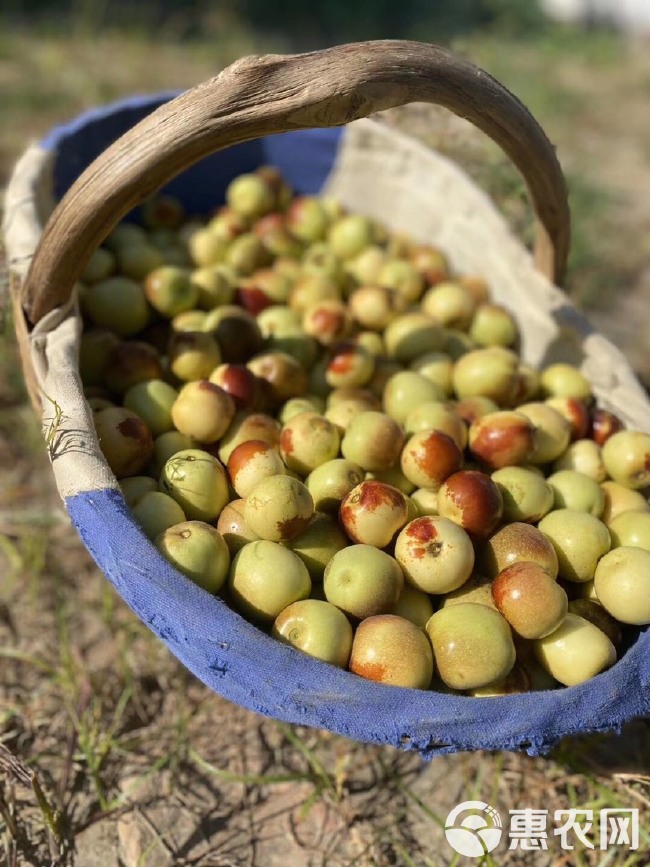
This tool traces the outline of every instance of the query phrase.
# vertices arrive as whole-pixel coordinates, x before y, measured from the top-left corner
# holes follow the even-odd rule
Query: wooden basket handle
[[[388,40],[348,44],[306,54],[252,56],[237,61],[215,77],[159,107],[106,149],[71,186],[48,220],[22,290],[22,306],[30,323],[37,323],[46,313],[65,302],[93,252],[124,215],[189,166],[217,150],[264,135],[305,128],[339,126],[372,113],[411,102],[434,102],[471,121],[501,146],[525,178],[537,218],[535,261],[539,270],[556,283],[561,282],[566,266],[570,236],[570,220],[564,178],[552,145],[527,109],[516,97],[483,70],[437,46],[417,42]]]

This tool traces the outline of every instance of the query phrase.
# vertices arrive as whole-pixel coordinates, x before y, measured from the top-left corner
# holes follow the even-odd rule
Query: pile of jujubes
[[[492,302],[481,276],[453,273],[441,249],[411,240],[322,196],[295,196],[276,169],[265,167],[231,180],[224,205],[206,220],[187,217],[178,201],[161,194],[141,207],[139,224],[122,222],[93,255],[78,290],[85,326],[80,349],[80,371],[102,449],[143,532],[178,570],[269,633],[304,653],[384,684],[488,696],[582,683],[613,664],[635,628],[650,623],[650,442],[650,434],[626,429],[616,415],[596,405],[582,372],[562,362],[534,371],[517,354],[518,330],[511,312]]]

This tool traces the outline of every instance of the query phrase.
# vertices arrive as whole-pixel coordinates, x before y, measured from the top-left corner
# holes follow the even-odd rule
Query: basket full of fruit
[[[247,57],[186,94],[132,98],[85,114],[25,152],[7,190],[4,225],[15,317],[27,383],[43,427],[59,492],[85,546],[131,609],[196,676],[221,696],[263,714],[429,755],[459,750],[508,749],[544,753],[565,735],[615,729],[650,710],[650,404],[622,354],[582,318],[560,289],[569,249],[569,217],[564,181],[553,148],[525,107],[490,75],[442,49],[421,43],[389,41],[347,45],[303,55]],[[468,119],[501,145],[526,180],[537,222],[533,255],[515,238],[489,198],[452,162],[368,115],[409,102],[434,102]]]

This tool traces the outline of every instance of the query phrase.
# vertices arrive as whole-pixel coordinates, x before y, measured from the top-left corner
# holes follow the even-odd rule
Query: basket
[[[352,739],[416,750],[426,757],[459,750],[504,749],[544,754],[562,737],[592,731],[618,730],[624,722],[650,711],[650,633],[643,632],[614,667],[581,685],[564,689],[484,699],[383,686],[322,663],[269,637],[172,568],[137,526],[101,453],[79,377],[77,359],[80,324],[73,287],[90,255],[123,216],[161,187],[178,196],[190,211],[209,211],[218,201],[231,177],[265,163],[277,165],[298,194],[325,190],[351,209],[375,217],[423,242],[435,240],[458,271],[484,275],[496,301],[513,309],[521,329],[523,359],[536,366],[559,360],[581,365],[600,403],[618,414],[631,427],[650,430],[650,405],[621,353],[585,321],[559,289],[569,250],[569,216],[563,177],[550,142],[522,104],[485,72],[437,47],[413,42],[384,41],[347,45],[303,55],[251,57],[240,60],[213,79],[185,93],[132,98],[85,114],[29,148],[17,165],[7,192],[4,226],[16,323],[26,379],[43,424],[57,486],[73,523],[100,568],[134,612],[200,680],[230,701],[281,720],[330,730]],[[468,119],[500,144],[526,179],[537,219],[534,258],[512,234],[488,198],[457,166],[408,137],[366,117],[371,113],[408,102],[435,102]]]

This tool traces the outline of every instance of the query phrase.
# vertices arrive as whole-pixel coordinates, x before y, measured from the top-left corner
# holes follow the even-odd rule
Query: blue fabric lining
[[[79,494],[66,500],[71,519],[96,562],[134,612],[200,680],[227,699],[255,711],[290,722],[325,728],[353,739],[417,750],[425,757],[461,750],[489,749],[524,750],[532,755],[546,753],[561,737],[592,731],[618,730],[625,721],[650,713],[650,631],[643,632],[621,660],[610,670],[577,687],[498,698],[481,699],[381,686],[308,657],[274,640],[175,570],[143,535],[118,491],[107,490]],[[341,133],[337,128],[286,133],[241,145],[210,157],[177,178],[167,189],[179,195],[189,211],[208,212],[220,199],[230,177],[264,163],[277,164],[298,193],[318,192],[334,162]],[[99,152],[140,118],[172,95],[136,97],[86,114],[46,136],[41,145],[57,152],[55,171],[56,194],[60,196]]]
[[[282,133],[243,143],[212,155],[179,175],[165,187],[164,191],[178,197],[190,213],[207,214],[223,199],[228,181],[233,177],[264,164],[276,165],[296,191],[302,194],[313,194],[320,190],[332,166],[341,134],[341,128],[331,128]],[[47,150],[54,150],[57,154],[54,171],[54,190],[56,198],[60,198],[83,170],[110,144],[153,110],[177,94],[167,93],[150,96],[136,96],[105,107],[94,109],[50,132],[39,144]]]
[[[461,750],[524,750],[532,755],[543,754],[564,736],[590,731],[617,730],[627,720],[650,713],[649,681],[650,633],[646,630],[614,667],[580,686],[486,700],[384,686],[361,678],[294,651],[251,625],[222,601],[193,584],[163,558],[134,521],[122,495],[114,489],[76,495],[65,502],[70,516],[90,553],[131,609],[203,683],[229,700],[257,712],[289,722],[328,729],[352,739],[417,750],[425,757]]]

